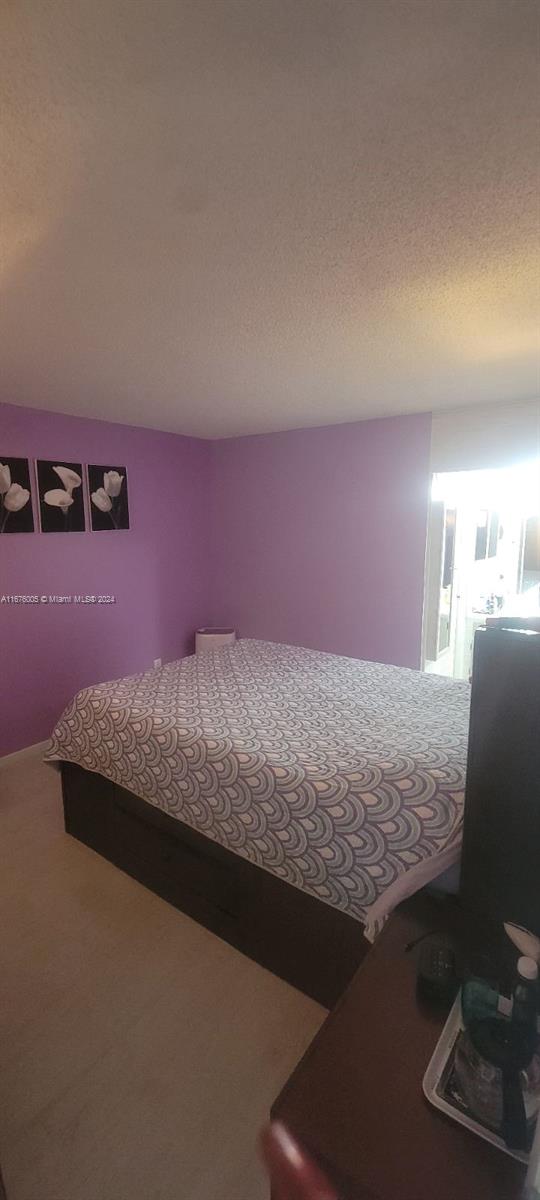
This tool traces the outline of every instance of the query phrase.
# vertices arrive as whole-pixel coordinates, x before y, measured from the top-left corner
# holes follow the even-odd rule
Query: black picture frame
[[[130,526],[129,504],[127,470],[125,466],[97,464],[89,464],[87,468],[90,517],[92,531],[96,532],[105,531],[128,530]]]
[[[41,533],[70,533],[85,532],[86,526],[84,499],[83,468],[82,463],[67,461],[63,459],[43,460],[39,458],[36,462]],[[62,504],[62,494],[65,498],[65,504]]]
[[[4,454],[0,452],[0,535],[8,533],[34,533],[33,490],[29,459]]]

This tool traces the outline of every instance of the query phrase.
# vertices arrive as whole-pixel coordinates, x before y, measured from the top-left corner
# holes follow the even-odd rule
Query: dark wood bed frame
[[[181,822],[101,776],[64,761],[62,768],[65,826],[67,831],[251,958],[328,1007],[333,1007],[369,949],[359,922],[223,848]],[[475,646],[461,891],[472,909],[488,913],[493,909],[493,894],[499,892],[500,920],[512,912],[512,919],[535,930],[537,926],[537,854],[539,827],[535,785],[538,772],[537,700],[540,637],[534,632],[536,619],[493,618],[494,628],[477,632]],[[488,734],[504,749],[504,770],[490,746]],[[514,880],[512,893],[501,891],[500,880]],[[471,764],[479,749],[486,759],[479,768]],[[486,830],[491,830],[490,858],[486,849]],[[482,815],[486,803],[491,816]]]
[[[277,975],[329,1008],[335,1005],[369,948],[360,922],[225,849],[188,826],[107,779],[65,761],[61,765],[66,830],[180,910]]]

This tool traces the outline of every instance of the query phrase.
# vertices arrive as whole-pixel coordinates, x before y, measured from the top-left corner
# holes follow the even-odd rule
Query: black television
[[[496,922],[513,922],[540,936],[540,633],[528,628],[511,628],[512,623],[499,620],[493,626],[480,629],[475,634],[460,892],[462,904],[472,913]]]

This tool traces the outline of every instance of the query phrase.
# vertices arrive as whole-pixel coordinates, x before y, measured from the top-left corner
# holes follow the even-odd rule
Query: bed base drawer
[[[169,815],[116,785],[73,764],[62,763],[62,774],[66,830],[176,907],[256,961],[329,1008],[334,1006],[369,948],[360,924],[355,920],[228,851]]]
[[[185,836],[179,836],[185,827],[181,826],[178,832],[148,820],[148,812],[137,813],[129,803],[130,795],[120,788],[115,786],[111,812],[111,831],[115,844],[123,842],[134,858],[147,867],[158,866],[164,878],[168,878],[173,885],[180,880],[183,889],[212,903],[231,916],[237,916],[241,914],[243,898],[232,869],[211,856],[212,843],[204,854],[197,845],[190,844]],[[145,811],[150,806],[144,805]]]

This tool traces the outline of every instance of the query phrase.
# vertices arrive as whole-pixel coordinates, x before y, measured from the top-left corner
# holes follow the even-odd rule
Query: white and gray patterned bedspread
[[[374,927],[395,903],[446,868],[458,856],[462,821],[470,691],[468,684],[407,669],[344,658],[312,650],[243,639],[234,646],[171,663],[161,669],[83,689],[64,712],[53,733],[46,759],[72,761],[117,783],[248,860]]]

